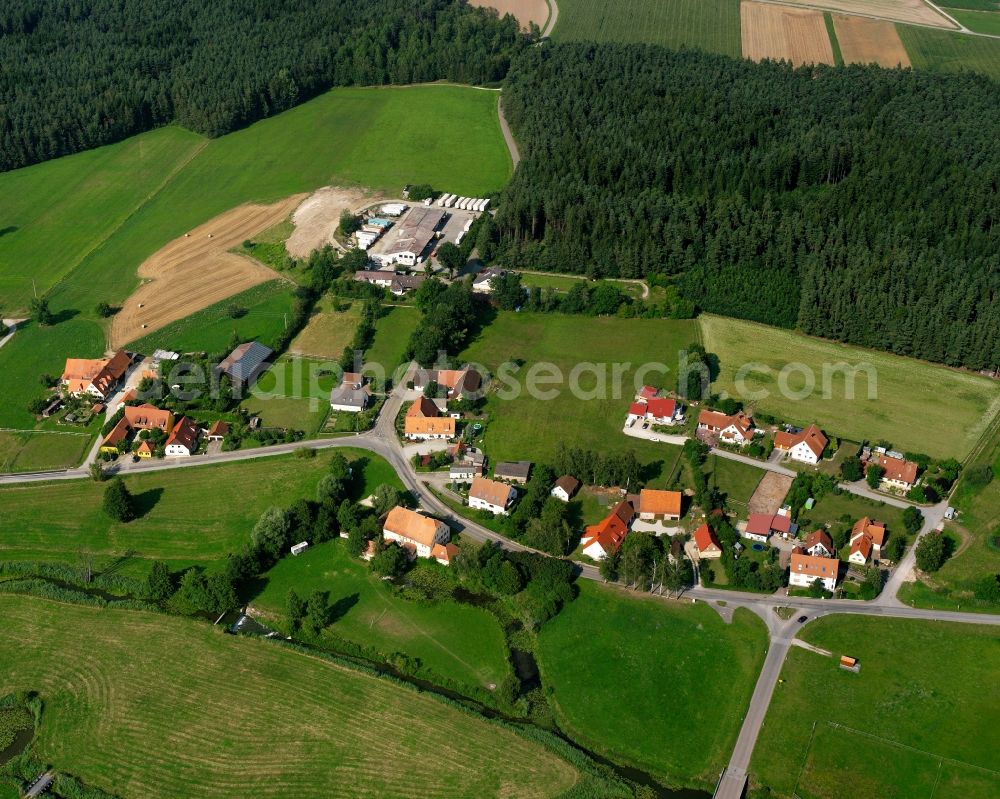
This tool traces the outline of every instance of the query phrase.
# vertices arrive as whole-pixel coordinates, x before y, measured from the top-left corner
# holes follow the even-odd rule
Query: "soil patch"
[[[744,57],[756,61],[767,59],[790,61],[795,66],[807,64],[835,64],[832,47],[822,12],[817,10],[793,8],[750,0],[743,0],[740,7],[742,32],[742,53]]]
[[[325,187],[315,192],[302,202],[295,210],[292,217],[295,229],[286,242],[286,249],[291,256],[298,258],[305,258],[313,251],[329,243],[334,244],[333,234],[339,222],[340,216],[343,210],[359,211],[368,205],[387,199],[381,195],[359,188]]]
[[[834,26],[845,63],[876,64],[889,68],[911,66],[910,60],[894,24],[888,21],[874,20],[856,16],[833,15]]]
[[[762,513],[775,514],[780,507],[793,481],[791,477],[768,471],[761,480],[749,501],[748,506],[749,513]]]
[[[111,330],[111,347],[116,348],[256,285],[279,277],[274,271],[249,258],[229,252],[235,246],[283,220],[302,199],[304,195],[295,195],[272,205],[245,204],[220,215],[171,242],[142,263],[137,273],[144,282],[124,303],[121,311],[115,316]]]
[[[536,23],[540,29],[544,27],[549,15],[549,8],[546,0],[469,0],[470,5],[476,7],[496,8],[501,18],[508,13],[513,15],[519,22],[526,30],[531,22]]]

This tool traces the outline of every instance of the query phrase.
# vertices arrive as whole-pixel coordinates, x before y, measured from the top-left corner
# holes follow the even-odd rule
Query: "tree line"
[[[488,251],[502,264],[601,277],[666,277],[676,281],[683,297],[702,310],[758,321],[864,346],[977,369],[996,368],[1000,360],[1000,116],[1000,90],[990,79],[971,74],[947,75],[859,66],[802,68],[768,62],[758,64],[694,51],[673,52],[657,46],[577,44],[530,47],[517,57],[506,80],[504,108],[524,156],[500,201]]]
[[[7,170],[109,143],[172,121],[213,138],[287,109],[335,86],[415,83],[442,79],[470,83],[496,82],[504,77],[512,57],[530,41],[513,19],[454,0],[329,0],[320,4],[307,0],[90,0],[8,0],[0,10],[0,147],[0,170]]]

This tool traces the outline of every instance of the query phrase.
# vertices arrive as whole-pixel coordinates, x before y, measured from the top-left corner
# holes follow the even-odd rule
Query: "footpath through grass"
[[[35,750],[38,758],[122,799],[245,796],[249,784],[255,797],[295,797],[324,799],[515,796],[534,799],[558,796],[580,778],[576,769],[540,745],[426,695],[333,663],[286,649],[273,642],[227,635],[207,623],[136,611],[101,610],[18,596],[0,596],[0,693],[35,690],[46,704]]]
[[[804,799],[840,799],[845,796],[915,799],[989,799],[1000,794],[1000,695],[993,689],[1000,664],[1000,630],[991,627],[912,620],[833,616],[814,622],[802,630],[801,638],[834,654],[830,658],[792,646],[754,752],[751,768],[753,781],[770,787],[779,798],[796,794]],[[858,658],[862,669],[857,675],[837,668],[841,653]]]
[[[551,38],[558,40],[586,40],[602,42],[633,42],[664,45],[673,48],[692,47],[736,57],[741,56],[739,0],[607,0],[603,3],[592,0],[559,0],[559,17]]]
[[[264,588],[250,603],[271,623],[285,624],[287,591],[293,589],[304,598],[314,591],[326,592],[337,617],[326,632],[378,650],[390,657],[395,651],[420,659],[423,665],[440,675],[481,688],[490,683],[498,684],[509,671],[503,633],[496,618],[483,609],[450,601],[409,601],[396,596],[394,586],[371,574],[366,564],[348,556],[343,540],[335,540],[312,547],[301,555],[283,559],[263,577]]]
[[[240,548],[262,512],[271,506],[286,507],[299,497],[313,498],[319,481],[326,471],[333,452],[327,450],[308,460],[282,455],[234,463],[155,472],[125,477],[126,484],[136,498],[142,515],[128,524],[113,522],[101,509],[105,485],[86,480],[67,481],[0,488],[0,560],[76,561],[83,553],[110,558],[129,555],[142,559],[165,559],[177,566],[214,561]],[[358,498],[369,495],[381,482],[402,487],[389,463],[362,450],[338,449],[361,469]]]
[[[562,728],[583,744],[614,759],[632,763],[676,785],[692,785],[710,789],[728,759],[764,658],[767,642],[764,624],[747,612],[738,610],[731,625],[726,625],[715,611],[703,604],[672,603],[584,582],[580,583],[580,596],[542,629],[539,644],[539,664]]]
[[[797,424],[818,423],[828,435],[855,440],[886,440],[902,451],[923,452],[938,458],[964,458],[974,447],[1000,409],[1000,384],[979,375],[894,355],[808,337],[792,331],[705,314],[699,320],[706,350],[719,355],[721,372],[712,389],[743,400],[752,407]],[[745,369],[743,386],[736,384],[740,369]],[[869,386],[875,396],[869,399]]]

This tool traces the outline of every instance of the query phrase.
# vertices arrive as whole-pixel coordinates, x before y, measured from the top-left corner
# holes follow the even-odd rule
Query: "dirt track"
[[[110,346],[116,348],[253,286],[277,277],[276,273],[253,260],[228,252],[243,241],[285,219],[306,195],[299,194],[268,206],[246,204],[222,214],[168,244],[141,264],[137,274],[144,282],[125,302],[112,322]]]
[[[833,15],[834,26],[843,57],[845,63],[876,64],[891,68],[899,66],[908,67],[912,65],[894,24],[888,21],[876,20],[855,16]]]
[[[384,196],[358,188],[324,187],[313,193],[296,208],[292,216],[295,229],[286,242],[286,249],[290,255],[299,258],[307,257],[312,251],[333,242],[333,233],[339,222],[341,212],[345,209],[356,211],[370,204],[386,200]]]
[[[810,9],[793,8],[781,5],[743,0],[740,6],[742,31],[741,36],[743,57],[756,61],[769,59],[790,61],[795,66],[820,63],[833,65],[834,61],[832,47],[822,12]]]
[[[780,507],[792,483],[792,478],[773,472],[767,472],[758,485],[748,504],[748,513],[766,513],[775,514]]]
[[[540,28],[544,26],[549,15],[549,8],[546,0],[470,0],[470,5],[478,7],[487,7],[496,9],[501,17],[508,13],[512,14],[520,23],[522,27],[526,29],[530,22],[535,22]]]

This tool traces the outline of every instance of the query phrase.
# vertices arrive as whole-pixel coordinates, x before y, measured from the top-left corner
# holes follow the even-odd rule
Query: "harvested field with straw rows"
[[[833,15],[834,27],[843,58],[845,63],[876,64],[889,68],[910,66],[910,60],[894,24],[890,22],[854,16]]]
[[[956,29],[955,25],[946,17],[921,0],[782,0],[783,3],[865,16],[883,18],[895,21],[952,29]]]
[[[741,3],[742,43],[742,53],[744,57],[756,61],[767,59],[790,61],[794,65],[823,63],[832,65],[834,61],[832,47],[822,12],[808,9],[798,9],[750,0]]]

